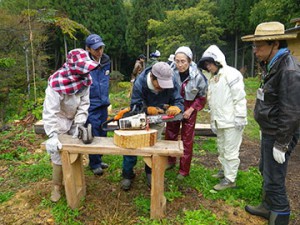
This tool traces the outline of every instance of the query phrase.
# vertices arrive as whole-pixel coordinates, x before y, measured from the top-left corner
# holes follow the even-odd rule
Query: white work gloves
[[[283,164],[284,163],[286,159],[285,158],[285,152],[284,152],[280,150],[275,147],[273,147],[273,154],[274,160],[278,162],[279,164]]]
[[[57,133],[53,133],[53,134],[46,142],[46,149],[48,153],[48,154],[52,154],[58,152],[59,149],[62,149],[62,145],[58,138],[58,134]]]
[[[247,123],[246,118],[244,117],[235,117],[235,122],[234,120],[235,125],[234,125],[237,130],[242,131]]]
[[[210,125],[211,125],[211,129],[214,134],[217,134],[217,129],[214,121],[212,121]]]

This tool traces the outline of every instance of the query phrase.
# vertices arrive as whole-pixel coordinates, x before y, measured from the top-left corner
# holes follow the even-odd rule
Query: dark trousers
[[[106,121],[108,116],[107,108],[106,106],[94,110],[90,112],[88,118],[87,123],[90,123],[92,126],[92,132],[95,137],[105,137],[107,136],[107,132],[102,130],[101,128],[101,124]],[[94,155],[89,155],[89,165],[91,169],[95,169],[101,166],[102,160],[102,155],[98,154],[92,154]]]
[[[288,162],[292,151],[295,147],[298,141],[299,136],[295,134],[289,145],[289,149],[285,155],[287,160],[282,164],[278,163],[273,156],[273,149],[276,138],[275,135],[270,135],[262,133],[261,148],[261,156],[259,165],[259,169],[263,177],[263,189],[264,195],[263,203],[266,204],[266,207],[273,211],[283,212],[290,211],[290,207],[286,191],[285,182],[286,175],[287,171]]]

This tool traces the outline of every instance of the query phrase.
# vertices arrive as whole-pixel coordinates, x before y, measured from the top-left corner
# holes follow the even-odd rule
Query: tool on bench
[[[94,137],[93,136],[92,132],[92,128],[91,124],[88,124],[87,127],[86,127],[82,125],[81,124],[78,128],[78,138],[81,139],[84,144],[88,144],[92,143]]]
[[[147,115],[143,112],[141,112],[135,111],[135,105],[132,110],[130,108],[126,108],[120,111],[115,117],[104,122],[101,126],[101,128],[105,131],[122,130],[126,130],[145,129],[147,128],[149,124],[156,124],[160,123],[165,122],[179,121],[183,119],[183,115],[184,114],[180,113],[174,116],[172,115],[163,114],[151,115]],[[109,127],[106,125],[113,122],[117,122],[117,126],[113,127]]]

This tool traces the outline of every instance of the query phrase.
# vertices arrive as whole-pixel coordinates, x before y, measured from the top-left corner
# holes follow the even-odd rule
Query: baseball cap
[[[146,56],[143,54],[142,54],[138,56],[138,59],[146,59]]]
[[[94,49],[94,50],[97,49],[102,46],[106,46],[105,45],[102,40],[102,38],[98,35],[96,34],[92,34],[87,37],[85,42],[87,47]]]
[[[172,69],[169,64],[168,64],[165,62],[156,62],[152,67],[151,73],[152,71],[152,73],[157,79],[159,86],[164,89],[171,88],[175,87],[174,86],[172,78],[173,73]]]
[[[154,57],[157,58],[161,56],[161,55],[160,51],[156,50],[156,51],[151,53],[150,56],[150,57]]]

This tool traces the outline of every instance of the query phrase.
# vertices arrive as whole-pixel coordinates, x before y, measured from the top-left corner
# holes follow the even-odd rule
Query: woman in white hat
[[[189,175],[190,171],[192,157],[193,151],[193,146],[195,130],[195,126],[197,117],[197,112],[203,109],[205,105],[206,101],[207,84],[206,79],[199,69],[197,67],[196,63],[192,61],[193,57],[192,51],[189,47],[185,46],[181,46],[176,50],[175,55],[174,62],[172,65],[174,75],[177,82],[180,86],[180,93],[184,100],[184,107],[183,120],[181,121],[171,122],[167,123],[165,135],[165,140],[177,140],[180,133],[183,142],[184,150],[184,155],[180,159],[179,173],[177,178],[181,180],[185,177]],[[169,162],[168,169],[174,167],[176,163],[176,158],[172,157],[169,157]]]
[[[246,206],[245,210],[251,214],[263,217],[269,220],[269,225],[286,225],[289,223],[290,207],[286,192],[285,180],[288,162],[291,153],[298,141],[299,135],[300,113],[300,64],[290,53],[285,40],[295,38],[296,34],[285,34],[284,25],[278,22],[267,22],[259,24],[256,28],[254,35],[249,35],[242,37],[242,41],[249,41],[253,42],[253,51],[260,63],[263,73],[261,85],[257,92],[257,98],[254,113],[255,119],[259,124],[261,132],[261,156],[259,166],[260,171],[263,178],[263,192],[261,205],[256,206]]]

